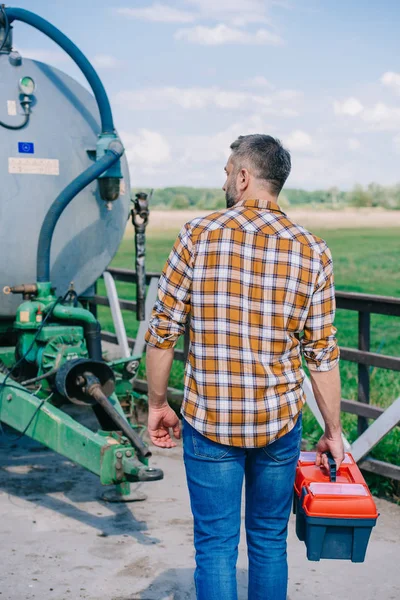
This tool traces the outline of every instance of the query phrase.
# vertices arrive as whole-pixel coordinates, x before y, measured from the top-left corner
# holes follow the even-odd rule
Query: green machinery
[[[0,421],[45,445],[99,476],[102,485],[116,485],[117,496],[128,499],[131,482],[158,480],[163,477],[162,471],[149,467],[148,460],[151,455],[141,436],[142,428],[133,417],[137,396],[131,389],[141,356],[131,356],[109,363],[103,361],[99,322],[90,309],[95,283],[114,255],[122,238],[130,208],[129,172],[123,146],[115,129],[107,95],[95,70],[78,48],[60,31],[39,16],[26,10],[0,6],[0,175],[2,182],[0,194],[0,284],[3,289],[0,299]],[[20,20],[45,33],[65,50],[82,70],[93,92],[93,96],[67,75],[48,65],[23,58],[13,47],[13,27]],[[62,410],[64,403],[91,406],[99,422],[100,431],[92,432]],[[138,317],[144,320],[144,229],[139,222],[136,244],[138,272]],[[145,213],[142,194],[136,201],[141,217]],[[7,447],[7,436],[0,436],[0,447]]]

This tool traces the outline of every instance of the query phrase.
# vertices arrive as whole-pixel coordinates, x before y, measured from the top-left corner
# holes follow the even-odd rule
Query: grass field
[[[400,253],[400,228],[376,229],[327,229],[314,231],[327,241],[332,251],[334,261],[336,288],[342,290],[400,297],[399,257]],[[371,350],[383,354],[400,356],[400,318],[371,315]],[[172,223],[166,228],[148,228],[146,270],[160,272],[179,231],[180,222],[174,227]],[[371,403],[385,407],[400,395],[400,373],[379,369],[371,369]],[[357,312],[338,310],[336,321],[340,346],[357,347]],[[396,427],[374,450],[371,456],[399,465],[400,428]],[[342,361],[341,366],[343,398],[357,400],[357,365]],[[134,246],[132,236],[127,234],[111,265],[134,269]],[[399,494],[398,486],[377,476],[368,476],[369,484],[375,493],[393,495]],[[304,421],[304,437],[311,445],[320,437],[320,429],[311,413],[306,410]],[[355,416],[343,414],[344,433],[351,442],[358,435]],[[175,362],[171,373],[170,386],[183,389],[183,363]],[[138,326],[133,313],[123,312],[128,334],[134,338]],[[114,331],[108,308],[99,307],[99,315],[103,328]],[[129,284],[118,284],[120,298],[134,299],[135,288]],[[140,368],[140,377],[145,378],[145,369],[143,363]],[[182,340],[178,340],[178,347],[183,347]],[[100,283],[99,293],[105,293]]]

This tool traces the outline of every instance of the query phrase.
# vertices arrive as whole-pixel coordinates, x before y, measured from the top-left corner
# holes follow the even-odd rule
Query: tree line
[[[279,197],[279,202],[282,208],[308,206],[336,209],[348,207],[379,207],[390,209],[400,210],[400,184],[392,186],[384,186],[374,183],[365,186],[355,185],[350,191],[342,191],[335,187],[324,190],[307,191],[302,189],[284,188]],[[151,195],[150,206],[153,210],[185,210],[196,209],[216,210],[225,208],[225,194],[220,188],[168,187],[152,190],[144,188],[132,190],[134,195],[137,191],[145,191]]]

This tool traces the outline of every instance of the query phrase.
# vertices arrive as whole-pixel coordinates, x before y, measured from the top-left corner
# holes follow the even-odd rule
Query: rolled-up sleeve
[[[145,338],[148,345],[164,349],[174,347],[178,339],[185,331],[185,326],[190,310],[190,303],[193,267],[193,250],[190,224],[188,223],[182,229],[173,247],[162,272],[158,286],[158,298],[153,308]]]
[[[333,266],[331,254],[326,245],[320,257],[320,267],[316,284],[305,325],[302,340],[302,350],[309,369],[315,371],[328,371],[333,369],[339,362],[339,350],[336,338],[336,329],[333,324],[335,316],[335,294],[333,270]]]

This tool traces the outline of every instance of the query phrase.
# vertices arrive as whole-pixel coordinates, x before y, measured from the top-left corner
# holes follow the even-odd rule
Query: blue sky
[[[63,30],[94,63],[103,80],[111,100],[116,124],[126,147],[133,185],[158,187],[172,185],[218,186],[223,184],[223,169],[231,143],[239,134],[266,133],[279,137],[291,151],[293,169],[287,186],[311,189],[334,186],[347,189],[358,183],[394,184],[400,181],[400,44],[398,34],[400,2],[396,0],[230,0],[118,0],[111,3],[104,0],[59,1],[21,1],[16,5],[36,12]],[[81,76],[69,58],[63,55],[53,43],[24,24],[15,24],[14,45],[22,54],[54,65],[82,81]]]

